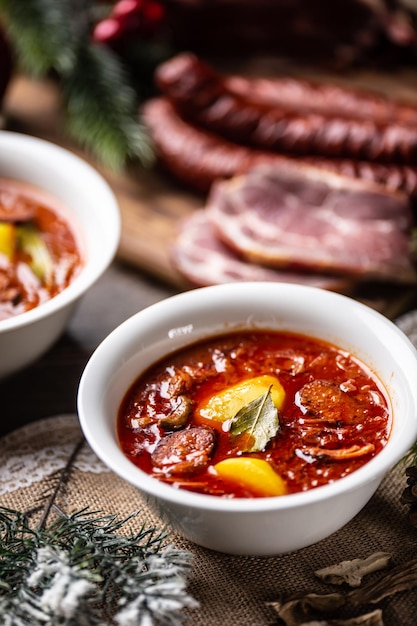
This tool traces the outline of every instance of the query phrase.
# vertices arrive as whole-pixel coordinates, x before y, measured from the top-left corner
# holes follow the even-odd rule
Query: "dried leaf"
[[[379,608],[369,613],[353,617],[340,619],[330,615],[328,619],[322,619],[321,614],[329,614],[342,607],[346,610],[351,610],[357,607],[369,604],[376,604],[390,596],[417,588],[417,558],[408,561],[390,570],[378,579],[370,581],[359,588],[343,593],[319,594],[311,593],[295,596],[286,601],[279,601],[268,603],[277,613],[286,626],[383,626],[382,612]],[[334,582],[335,575],[337,583],[344,582],[349,582],[352,575],[354,580],[357,573],[354,568],[358,565],[361,577],[368,573],[373,572],[387,565],[390,557],[387,553],[379,552],[372,555],[366,559],[359,559],[343,562],[338,565],[314,572],[326,582]]]
[[[346,593],[319,594],[309,593],[292,598],[285,602],[277,601],[269,604],[278,614],[286,626],[383,626],[382,612],[378,609],[366,614],[354,617],[341,619],[316,619],[318,613],[330,613],[341,607],[352,608],[368,604],[376,604],[386,598],[401,592],[409,591],[417,587],[417,559],[413,559],[392,569],[375,581],[371,581],[359,588]],[[380,563],[384,562],[384,553],[376,553],[375,563],[380,561],[378,555],[382,555]],[[363,562],[371,560],[371,558],[363,560]]]
[[[371,581],[360,588],[350,592],[347,596],[348,602],[353,606],[358,606],[362,604],[376,604],[385,598],[401,592],[410,590],[417,587],[417,559],[413,559],[394,568],[376,581]]]
[[[230,436],[234,438],[238,438],[240,449],[245,452],[257,452],[263,450],[271,438],[275,436],[279,428],[278,411],[272,400],[270,387],[266,392],[239,410],[232,420],[230,430]]]
[[[345,599],[342,594],[336,592],[329,594],[320,594],[310,593],[293,598],[284,603],[279,601],[268,603],[277,613],[284,622],[286,626],[299,626],[305,623],[305,619],[311,619],[312,615],[312,611],[326,612],[330,612],[339,608],[345,604]]]
[[[311,594],[307,594],[283,603],[279,601],[268,603],[277,613],[286,626],[384,626],[382,616],[382,612],[379,608],[368,613],[353,617],[341,619],[315,619],[314,615],[318,612],[331,612],[343,606],[344,600],[342,595],[336,593],[327,595]]]
[[[368,574],[386,568],[390,560],[391,554],[384,552],[377,552],[364,559],[355,559],[348,561],[343,561],[337,564],[315,571],[315,575],[323,581],[327,583],[339,585],[346,583],[352,587],[358,587],[361,583],[364,576]]]
[[[374,611],[356,617],[345,619],[326,620],[303,622],[297,626],[384,626],[382,616],[382,612],[379,608]]]

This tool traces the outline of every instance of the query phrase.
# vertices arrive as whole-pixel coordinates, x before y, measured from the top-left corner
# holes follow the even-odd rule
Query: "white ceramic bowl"
[[[342,527],[360,511],[374,493],[383,477],[408,450],[417,437],[417,352],[404,334],[384,316],[349,298],[319,289],[290,284],[236,283],[193,290],[161,301],[131,317],[109,335],[97,349],[86,366],[79,386],[78,407],[81,426],[89,443],[98,456],[117,474],[146,494],[155,510],[180,533],[195,543],[222,552],[247,555],[274,555],[295,550],[319,541]],[[373,370],[387,390],[393,413],[392,433],[385,448],[367,464],[353,473],[331,484],[297,494],[254,499],[224,499],[176,489],[149,476],[133,465],[119,449],[116,433],[116,417],[122,397],[136,377],[152,363],[182,346],[241,325],[299,332],[326,340],[354,354]]]
[[[0,131],[0,177],[16,179],[36,186],[57,198],[68,211],[69,220],[73,214],[85,253],[85,266],[72,283],[62,292],[50,300],[31,310],[4,320],[0,320],[0,379],[30,364],[49,348],[62,333],[79,299],[104,272],[114,257],[120,238],[120,213],[114,194],[104,179],[94,168],[74,154],[56,145],[34,137],[6,131]]]

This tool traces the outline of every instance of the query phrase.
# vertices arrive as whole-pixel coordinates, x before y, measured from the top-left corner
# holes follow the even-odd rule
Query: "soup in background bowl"
[[[319,289],[291,284],[236,283],[192,290],[162,301],[136,314],[111,333],[96,350],[85,368],[78,391],[78,408],[81,426],[93,450],[115,472],[142,492],[164,521],[188,539],[208,548],[232,554],[255,555],[272,555],[293,551],[321,540],[340,528],[356,515],[372,496],[386,474],[410,448],[417,438],[417,360],[415,348],[403,333],[387,318],[353,299]],[[261,333],[266,332],[301,335],[334,347],[363,365],[374,381],[389,422],[385,444],[359,468],[326,484],[292,493],[259,497],[227,497],[195,492],[160,480],[134,464],[122,450],[118,420],[126,395],[136,381],[158,363],[185,349],[216,337],[246,332]]]
[[[68,286],[80,272],[84,264],[84,247],[76,220],[74,215],[67,215],[66,209],[54,198],[32,185],[9,179],[0,179],[0,320],[8,319],[34,308],[54,297]]]
[[[0,131],[0,196],[2,186],[9,184],[9,192],[3,191],[3,209],[0,214],[3,234],[0,266],[6,274],[7,259],[20,254],[20,277],[28,290],[33,289],[29,305],[25,306],[25,288],[19,294],[19,281],[11,280],[9,287],[17,290],[3,310],[0,320],[0,377],[8,376],[33,362],[49,348],[63,332],[79,300],[104,272],[114,257],[120,238],[120,212],[114,193],[101,175],[89,164],[71,152],[47,141],[14,132]],[[14,221],[11,229],[4,204],[11,199],[10,184],[18,193],[22,192],[36,203],[50,204],[53,213],[60,216],[52,229],[60,230],[59,237],[72,237],[75,245],[72,251],[77,257],[71,270],[67,259],[60,266],[57,258],[55,266],[59,273],[53,275],[54,254],[59,256],[52,233],[46,234],[46,212],[42,210],[43,218],[34,215],[28,220],[29,213]],[[17,227],[21,233],[13,241]],[[38,251],[42,248],[40,255],[36,256],[33,247]],[[25,244],[33,251],[25,253]],[[38,262],[34,266],[32,252]],[[62,276],[68,270],[68,280]],[[59,282],[63,288],[54,289]],[[21,210],[25,202],[20,199]],[[51,289],[46,289],[49,280]]]

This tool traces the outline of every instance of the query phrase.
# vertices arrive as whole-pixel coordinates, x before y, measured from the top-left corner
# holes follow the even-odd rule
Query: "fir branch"
[[[151,165],[153,158],[153,152],[145,128],[139,123],[136,101],[136,93],[129,83],[120,60],[107,47],[96,45],[80,45],[75,65],[62,82],[63,96],[66,104],[67,126],[72,136],[80,143],[87,144],[94,149],[104,163],[116,170],[120,170],[128,159],[139,158],[143,165]],[[132,111],[137,112],[132,117]]]
[[[39,77],[45,76],[52,68],[58,72],[67,71],[74,65],[76,56],[77,38],[70,26],[74,15],[74,3],[69,0],[26,0],[22,3],[15,0],[0,0],[0,12],[3,16],[5,25],[18,57],[22,68],[30,74]]]
[[[183,623],[182,608],[195,608],[199,605],[186,591],[187,574],[191,567],[191,554],[167,545],[168,533],[142,524],[137,533],[123,534],[124,527],[139,515],[137,511],[123,520],[114,515],[102,515],[86,509],[67,515],[56,506],[56,499],[68,482],[77,456],[84,442],[83,438],[75,446],[64,468],[54,475],[55,484],[48,494],[40,522],[33,527],[30,523],[37,508],[25,513],[0,506],[0,623],[6,626],[43,626],[46,622],[51,626],[98,626],[108,622],[108,618],[120,626],[150,626],[158,624],[162,626],[177,626]],[[50,513],[54,509],[61,512],[48,524]]]
[[[124,536],[120,531],[137,513],[121,520],[114,516],[96,517],[94,513],[86,510],[58,518],[47,528],[29,528],[26,516],[9,509],[0,508],[2,527],[0,534],[0,623],[15,626],[27,624],[38,626],[47,623],[51,626],[92,626],[103,623],[110,614],[119,626],[162,624],[168,626],[176,626],[182,623],[184,617],[181,612],[185,608],[195,608],[199,605],[186,591],[186,576],[191,567],[191,554],[165,545],[167,534],[144,526],[137,533]]]
[[[52,74],[57,77],[62,90],[66,119],[66,130],[72,138],[106,166],[119,171],[131,160],[138,160],[143,166],[149,166],[154,160],[153,148],[145,128],[140,122],[138,116],[139,99],[136,91],[131,84],[130,76],[120,57],[110,49],[93,43],[90,34],[94,0],[26,0],[20,3],[13,0],[0,0],[0,14],[20,65],[30,75],[37,78]]]

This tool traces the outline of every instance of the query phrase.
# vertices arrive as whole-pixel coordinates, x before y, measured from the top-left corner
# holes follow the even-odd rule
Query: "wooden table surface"
[[[8,90],[4,106],[5,129],[14,130],[42,138],[67,148],[92,164],[107,180],[115,193],[120,207],[122,222],[122,233],[117,257],[155,277],[181,289],[186,286],[185,281],[172,267],[169,256],[170,244],[175,236],[179,221],[195,209],[203,204],[205,198],[186,190],[166,176],[153,169],[143,169],[138,166],[131,167],[128,171],[117,173],[103,167],[84,150],[70,140],[64,131],[63,111],[60,104],[59,91],[56,83],[52,81],[35,81],[23,76],[17,76]]]

